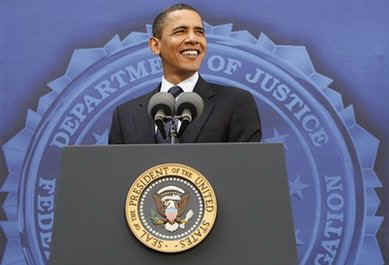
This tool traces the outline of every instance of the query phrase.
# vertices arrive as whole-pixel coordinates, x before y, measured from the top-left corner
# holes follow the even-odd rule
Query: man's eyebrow
[[[178,26],[174,28],[173,27],[173,31],[181,29],[187,29],[188,27],[189,26],[180,25],[182,26]]]
[[[181,29],[188,29],[189,27],[190,26],[180,25],[182,26],[178,26],[174,28],[173,27],[173,31],[175,31]],[[196,30],[200,30],[204,31],[204,27],[200,26],[196,26],[194,27]]]

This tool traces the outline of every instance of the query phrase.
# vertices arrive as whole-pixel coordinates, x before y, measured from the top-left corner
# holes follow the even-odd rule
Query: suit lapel
[[[142,98],[138,104],[137,111],[136,115],[132,116],[134,117],[134,122],[135,128],[138,128],[137,132],[138,132],[140,138],[142,143],[149,144],[155,143],[155,130],[154,123],[150,116],[148,115],[147,110],[148,103],[150,99],[154,94],[158,92],[160,88],[158,87],[143,97]]]
[[[201,130],[205,125],[208,120],[209,116],[212,112],[214,108],[214,102],[211,98],[215,96],[215,92],[211,86],[204,80],[200,76],[198,81],[193,91],[200,95],[204,102],[204,107],[202,115],[192,123],[188,126],[186,130],[182,136],[182,142],[187,143],[195,142],[200,134]]]

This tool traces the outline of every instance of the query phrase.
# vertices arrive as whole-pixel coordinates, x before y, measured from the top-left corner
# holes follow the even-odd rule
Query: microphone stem
[[[170,143],[172,144],[176,144],[177,142],[177,128],[176,123],[177,125],[177,119],[174,117],[173,117],[170,122],[171,122],[170,131],[169,133],[170,137],[170,141],[171,139]]]

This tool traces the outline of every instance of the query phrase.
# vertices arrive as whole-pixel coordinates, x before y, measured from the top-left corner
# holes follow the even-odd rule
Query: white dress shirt
[[[161,87],[160,92],[168,92],[168,91],[171,87],[178,86],[182,88],[184,92],[193,92],[195,86],[199,78],[199,76],[198,72],[196,72],[190,77],[184,80],[177,84],[173,84],[166,80],[164,76],[162,78]]]

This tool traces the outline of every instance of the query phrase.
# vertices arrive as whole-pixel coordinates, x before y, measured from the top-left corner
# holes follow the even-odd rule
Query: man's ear
[[[153,36],[153,37],[150,38],[148,42],[149,47],[154,55],[160,55],[160,40]]]

